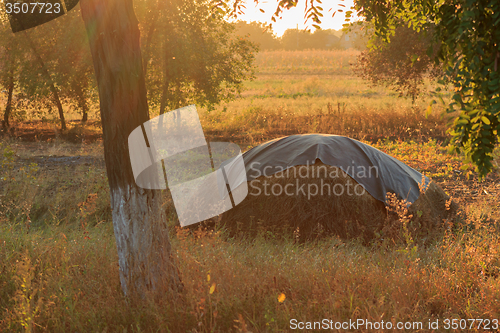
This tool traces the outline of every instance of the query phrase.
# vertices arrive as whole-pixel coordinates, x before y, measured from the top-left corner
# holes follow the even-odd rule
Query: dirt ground
[[[77,121],[69,121],[66,123],[67,127],[67,131],[61,131],[59,123],[53,122],[31,121],[14,123],[7,129],[0,129],[0,136],[14,138],[20,141],[29,142],[48,142],[56,140],[62,140],[73,143],[91,143],[102,140],[102,131],[100,121],[95,120],[84,123]]]

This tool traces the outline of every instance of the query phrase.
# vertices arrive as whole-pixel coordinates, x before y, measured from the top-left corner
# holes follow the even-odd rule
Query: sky
[[[314,32],[313,21],[310,18],[304,25],[305,0],[299,0],[297,7],[288,10],[284,10],[282,16],[281,20],[277,19],[277,23],[273,23],[273,30],[278,37],[282,36],[285,30],[297,28],[297,24],[300,29],[305,29],[307,25]],[[338,9],[346,11],[353,5],[353,0],[346,0],[340,1],[326,0],[320,5],[323,9],[323,16],[321,19],[322,22],[320,26],[323,29],[333,29],[337,30],[342,29],[342,25],[347,22],[344,21],[345,17],[344,13],[337,12],[332,19],[332,13]],[[252,21],[258,21],[266,23],[271,23],[271,18],[276,9],[278,1],[274,0],[260,0],[257,8],[253,0],[245,0],[246,7],[245,14],[237,17],[237,20]],[[353,14],[351,21],[355,20],[357,17]],[[339,2],[346,6],[344,7],[338,6]],[[259,8],[263,9],[265,13],[260,13]]]

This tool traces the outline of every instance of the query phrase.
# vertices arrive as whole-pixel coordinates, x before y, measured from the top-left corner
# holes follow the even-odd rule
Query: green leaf
[[[492,124],[491,123],[489,119],[485,116],[482,116],[481,118],[482,122],[488,125]]]
[[[486,130],[482,130],[484,131],[481,131],[481,135],[485,137],[489,136],[490,134],[490,132]]]
[[[497,86],[499,84],[500,80],[500,79],[495,79],[497,80],[489,80],[488,83],[489,86]]]

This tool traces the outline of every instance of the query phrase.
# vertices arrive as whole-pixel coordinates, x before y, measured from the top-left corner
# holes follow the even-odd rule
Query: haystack
[[[436,184],[416,170],[388,155],[368,145],[346,137],[331,135],[310,134],[290,136],[270,141],[246,151],[243,157],[248,190],[248,196],[235,207],[222,214],[219,221],[233,234],[255,234],[258,230],[291,231],[305,239],[321,234],[334,234],[344,238],[361,238],[369,242],[372,238],[396,235],[403,223],[415,235],[427,234],[440,227],[452,212],[448,195]],[[389,200],[388,193],[401,201]],[[230,173],[235,170],[225,170]]]
[[[314,165],[295,166],[282,173],[267,177],[263,176],[248,182],[249,195],[236,207],[222,214],[219,224],[226,228],[231,235],[254,235],[262,230],[297,236],[302,240],[314,238],[324,235],[337,235],[342,238],[359,238],[366,242],[378,237],[398,237],[403,226],[401,218],[389,208],[389,214],[386,204],[370,195],[362,186],[340,168],[323,164],[318,160]],[[439,228],[445,218],[449,217],[452,212],[447,205],[449,197],[436,183],[430,182],[425,193],[421,193],[418,199],[408,207],[406,217],[409,223],[407,227],[414,236],[428,235]],[[299,176],[300,170],[303,175],[308,172],[316,177],[303,178]],[[404,205],[404,201],[400,200],[399,204]]]
[[[239,205],[223,214],[220,223],[226,227],[231,234],[254,234],[263,229],[278,232],[292,232],[304,239],[323,234],[335,234],[345,238],[353,237],[374,238],[374,231],[379,230],[383,227],[387,214],[384,204],[374,198],[351,177],[337,167],[326,165],[318,161],[315,165],[296,166],[277,174],[268,177],[263,176],[248,182],[248,195]],[[312,177],[301,177],[306,174]]]

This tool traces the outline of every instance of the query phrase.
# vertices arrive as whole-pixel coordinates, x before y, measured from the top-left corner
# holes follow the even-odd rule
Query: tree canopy
[[[254,72],[253,63],[257,49],[256,45],[243,36],[236,36],[235,25],[224,20],[224,14],[212,9],[208,0],[190,1],[169,0],[165,1],[151,1],[136,3],[139,22],[143,22],[141,28],[143,55],[149,104],[153,107],[159,106],[160,113],[188,104],[195,103],[200,106],[212,107],[222,101],[230,100],[239,95],[244,80],[252,78]]]
[[[235,34],[235,24],[226,22],[221,14],[209,6],[209,1],[148,0],[134,2],[139,17],[146,83],[148,92],[148,101],[153,110],[169,110],[187,102],[210,107],[222,101],[231,99],[238,95],[243,81],[252,77],[254,56],[256,51],[255,45],[246,38]],[[54,109],[59,110],[62,127],[64,123],[63,107],[79,110],[84,121],[88,119],[88,115],[97,100],[97,88],[93,72],[92,58],[89,51],[87,34],[82,24],[80,6],[48,22],[31,21],[31,17],[16,16],[14,28],[22,28],[34,22],[39,22],[39,26],[13,33],[9,23],[13,18],[8,16],[3,3],[0,13],[0,85],[11,97],[4,113],[6,127],[10,116],[23,120],[27,109],[30,114],[43,119]]]
[[[0,47],[4,52],[0,52],[0,59],[4,63],[10,63],[10,66],[0,66],[0,77],[11,77],[15,84],[17,96],[22,96],[25,105],[24,110],[29,106],[34,115],[44,117],[47,109],[51,110],[53,105],[57,107],[62,126],[64,129],[64,116],[62,108],[62,103],[70,107],[76,107],[82,110],[85,118],[88,110],[88,101],[95,87],[92,74],[92,66],[90,54],[88,50],[86,33],[81,23],[79,7],[68,13],[35,28],[15,33],[10,31],[7,15],[0,17]],[[8,87],[8,80],[3,79],[0,83],[3,87]],[[16,21],[21,22],[20,16]]]
[[[487,0],[415,1],[392,1],[382,0],[372,1],[362,0],[356,2],[356,9],[375,25],[377,35],[389,40],[397,26],[405,24],[417,31],[433,26],[435,41],[439,43],[436,60],[443,66],[445,76],[441,83],[450,83],[454,88],[452,99],[447,108],[448,113],[458,113],[450,130],[456,150],[462,149],[475,164],[480,175],[485,176],[492,168],[493,151],[500,138],[500,78],[498,70],[498,64],[500,56],[500,2]]]
[[[259,22],[248,22],[240,20],[236,22],[236,28],[235,33],[237,36],[246,37],[252,42],[258,46],[260,50],[273,50],[281,48],[280,42],[278,38],[271,29],[267,28],[266,30],[266,24]]]
[[[448,104],[447,111],[451,114],[456,114],[450,133],[453,138],[453,143],[457,151],[463,150],[476,166],[481,178],[492,170],[493,150],[500,140],[500,76],[498,70],[500,55],[500,2],[493,0],[452,0],[446,1],[430,0],[355,0],[355,6],[345,12],[348,21],[354,10],[374,26],[376,36],[386,41],[390,40],[398,26],[405,25],[418,32],[431,26],[435,29],[433,35],[438,46],[436,61],[442,66],[445,74],[441,83],[454,85],[453,100]],[[323,13],[320,0],[306,1],[305,18],[312,21],[312,27],[319,27]],[[284,10],[297,6],[298,0],[279,0],[270,20],[274,22],[281,17]],[[242,13],[245,8],[245,0],[220,0],[213,3],[232,9],[233,14]]]
[[[368,80],[375,85],[384,85],[397,92],[402,96],[407,97],[411,97],[413,103],[421,91],[421,87],[423,83],[424,75],[428,74],[431,78],[436,78],[441,72],[433,61],[435,54],[429,56],[427,52],[431,44],[432,35],[426,31],[417,32],[412,29],[402,25],[396,28],[394,35],[389,43],[384,43],[379,37],[372,42],[372,47],[365,50],[358,56],[358,60],[354,65],[354,70],[356,74],[364,79]]]

